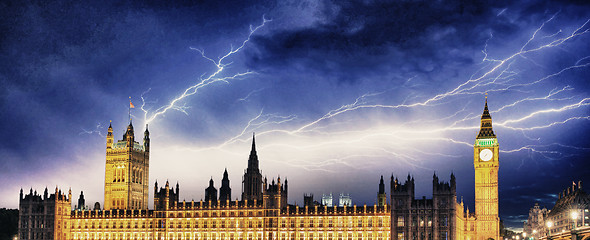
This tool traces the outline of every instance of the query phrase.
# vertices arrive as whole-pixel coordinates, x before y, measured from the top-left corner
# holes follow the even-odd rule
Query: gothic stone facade
[[[456,185],[454,175],[451,175],[451,179],[450,183],[439,182],[437,175],[433,175],[433,199],[428,199],[424,198],[420,199],[415,199],[414,194],[415,187],[413,178],[408,175],[406,182],[401,185],[396,177],[395,181],[392,175],[391,184],[391,199],[392,239],[457,239],[455,236],[455,221]]]
[[[476,195],[475,212],[464,211],[464,203],[457,203],[455,178],[452,174],[449,182],[441,182],[435,174],[433,178],[433,199],[416,199],[414,195],[414,180],[409,176],[403,184],[392,176],[390,187],[390,201],[388,205],[383,178],[380,179],[376,205],[332,207],[314,203],[312,196],[304,207],[288,204],[288,183],[278,178],[270,183],[261,175],[254,140],[242,182],[242,200],[231,201],[228,177],[225,171],[219,198],[213,192],[218,191],[211,185],[207,201],[179,202],[179,185],[173,190],[166,181],[165,187],[159,189],[156,182],[154,190],[154,210],[147,209],[147,186],[149,170],[149,133],[146,126],[143,145],[134,141],[133,127],[130,123],[122,139],[114,144],[111,126],[107,138],[107,153],[104,209],[86,210],[82,208],[71,211],[71,192],[67,197],[57,190],[54,195],[41,197],[34,193],[20,196],[19,239],[401,239],[459,239],[464,240],[499,239],[498,198],[497,199],[498,145],[492,127],[486,99],[486,103],[481,120],[481,127],[474,146],[475,189]]]

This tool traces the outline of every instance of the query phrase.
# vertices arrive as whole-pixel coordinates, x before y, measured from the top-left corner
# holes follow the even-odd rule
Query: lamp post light
[[[572,210],[571,216],[573,221],[573,225],[571,226],[573,226],[572,230],[574,230],[577,226],[577,222],[578,214],[576,210]]]
[[[550,221],[549,220],[546,224],[548,228],[547,231],[547,236],[549,237],[551,234],[551,232],[550,228],[552,227],[553,223]]]

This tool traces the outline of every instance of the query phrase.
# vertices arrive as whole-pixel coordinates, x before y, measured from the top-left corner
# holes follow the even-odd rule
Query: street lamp
[[[574,230],[577,226],[577,222],[578,214],[576,210],[572,210],[571,216],[573,220],[573,226],[572,230]]]
[[[550,221],[549,220],[546,224],[548,228],[547,232],[547,236],[550,236],[551,235],[551,231],[550,228],[552,227],[553,223]]]

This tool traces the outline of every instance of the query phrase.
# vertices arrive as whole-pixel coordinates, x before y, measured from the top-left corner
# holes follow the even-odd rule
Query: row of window
[[[118,166],[114,166],[113,169],[113,182],[125,182],[126,176],[127,176],[127,172],[126,168],[122,165]],[[131,182],[133,183],[137,183],[142,184],[144,175],[143,174],[143,170],[136,169],[134,168],[131,173]]]
[[[330,218],[283,218],[277,221],[272,221],[275,219],[269,219],[266,223],[265,227],[297,228],[332,227],[346,227],[350,228],[355,227],[389,227],[389,219],[384,217],[365,218],[359,217],[355,218],[351,217],[347,218],[338,217]],[[158,220],[156,227],[164,228],[166,224],[168,228],[258,228],[263,228],[263,219],[232,219],[228,220],[216,219],[184,220]],[[90,228],[94,229],[107,228],[119,229],[130,228],[153,228],[153,221],[115,221],[91,220],[89,221],[76,221],[71,224],[71,228],[85,229]]]
[[[215,217],[219,216],[224,217],[229,216],[233,217],[237,215],[238,216],[251,216],[249,217],[258,216],[264,216],[264,215],[263,211],[247,211],[247,213],[244,211],[228,211],[217,211],[214,211],[210,212],[193,212],[195,213],[187,212],[188,213],[178,212],[179,213],[170,212],[168,215],[169,218],[174,218],[176,217],[181,218],[185,217],[189,218],[194,217]]]
[[[206,240],[212,239],[242,240],[280,239],[299,240],[311,239],[326,240],[380,240],[389,239],[389,232],[303,232],[277,232],[257,233],[249,232],[247,233],[167,233],[169,234],[161,233],[134,233],[116,233],[94,234],[82,233],[73,235],[73,239],[159,239],[195,240],[199,239]],[[446,240],[446,236],[442,239]]]
[[[420,217],[411,217],[411,226],[413,227],[418,226],[422,227],[426,226],[428,227],[432,227],[433,222],[431,216],[426,217],[422,216],[418,216]],[[397,221],[397,225],[398,227],[402,227],[406,225],[404,216],[398,216]],[[445,215],[440,218],[440,226],[448,226],[448,219]]]
[[[413,237],[412,235],[411,238],[414,239],[422,239],[433,240],[433,237],[430,232],[426,233],[422,232],[420,233],[414,233]],[[410,237],[411,236],[406,236],[406,233],[402,231],[397,233],[397,239],[399,240],[403,240],[410,239]],[[439,239],[442,240],[448,240],[449,236],[447,231],[440,233],[440,235]]]

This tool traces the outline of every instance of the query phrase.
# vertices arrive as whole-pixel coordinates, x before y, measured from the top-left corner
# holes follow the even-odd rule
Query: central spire
[[[253,133],[252,145],[250,154],[248,162],[248,169],[257,170],[259,169],[259,164],[256,150],[255,139],[255,133]]]
[[[251,150],[251,154],[254,153],[252,154],[256,154],[255,138],[255,133],[253,133],[253,137]]]
[[[250,154],[248,161],[248,166],[244,174],[242,185],[243,189],[242,194],[242,200],[246,200],[251,201],[255,200],[262,201],[263,197],[262,192],[262,178],[259,167],[259,162],[256,150],[255,139],[255,135],[253,132],[252,142],[252,146]]]

